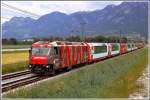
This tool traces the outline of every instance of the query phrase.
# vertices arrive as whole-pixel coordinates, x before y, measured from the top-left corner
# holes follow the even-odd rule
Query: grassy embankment
[[[5,95],[4,96],[4,97],[19,98],[66,98],[115,98],[127,98],[129,95],[131,93],[139,87],[139,86],[136,85],[136,81],[148,63],[148,50],[149,49],[146,48],[139,50],[120,56],[100,62],[95,64],[89,65],[67,75],[63,76],[60,77],[54,80],[43,82],[29,88],[25,88],[18,90],[14,92],[11,92]]]
[[[23,70],[27,69],[28,61],[28,51],[13,51],[7,52],[9,51],[5,52],[2,52],[2,74],[6,74],[9,73]]]

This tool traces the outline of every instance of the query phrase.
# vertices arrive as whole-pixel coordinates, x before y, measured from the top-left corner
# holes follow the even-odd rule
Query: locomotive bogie
[[[36,74],[42,75],[46,73],[52,73],[50,72],[54,71],[53,66],[53,65],[48,64],[50,65],[46,65],[40,64],[42,65],[36,64],[38,65],[33,64],[35,65],[29,65],[29,69],[32,70],[30,71]]]

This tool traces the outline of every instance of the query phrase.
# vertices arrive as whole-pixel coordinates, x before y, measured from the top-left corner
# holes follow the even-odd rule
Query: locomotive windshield
[[[36,47],[32,48],[32,55],[39,56],[40,56],[47,55],[45,56],[49,55],[49,54],[51,50],[51,48],[41,47]]]

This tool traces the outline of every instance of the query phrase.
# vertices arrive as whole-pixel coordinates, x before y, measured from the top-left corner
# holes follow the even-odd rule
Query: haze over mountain
[[[77,35],[81,34],[81,23],[85,23],[84,28],[86,34],[106,34],[120,32],[120,29],[123,34],[128,33],[136,32],[141,34],[145,37],[149,36],[148,35],[148,3],[146,2],[124,2],[119,5],[115,6],[116,5],[109,5],[104,8],[105,9],[87,12],[78,12],[67,15],[67,14],[59,12],[56,11],[42,16],[39,19],[35,20],[29,17],[24,18],[22,17],[13,17],[10,21],[6,22],[2,25],[2,34],[3,38],[15,38],[19,39],[35,37],[39,37],[58,36],[68,36],[72,31],[72,34]]]

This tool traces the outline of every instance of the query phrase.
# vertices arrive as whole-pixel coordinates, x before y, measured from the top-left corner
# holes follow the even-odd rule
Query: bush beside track
[[[141,75],[143,70],[147,67],[148,63],[148,48],[144,48],[139,50],[123,55],[94,64],[85,66],[86,67],[80,68],[80,69],[65,76],[62,75],[61,77],[54,80],[43,82],[31,87],[32,88],[25,88],[3,95],[3,97],[16,98],[75,98],[123,98],[127,98],[129,95],[131,93],[136,89],[139,87],[136,85],[136,82],[137,78]]]
[[[8,52],[9,51],[5,52],[2,52],[2,74],[5,74],[14,72],[24,70],[28,68],[27,66],[28,64],[28,51],[14,51]]]

